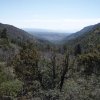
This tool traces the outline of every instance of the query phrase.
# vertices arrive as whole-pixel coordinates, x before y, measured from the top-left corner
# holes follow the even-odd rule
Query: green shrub
[[[7,96],[11,96],[16,97],[19,91],[20,93],[22,86],[22,82],[18,80],[12,80],[14,81],[10,81],[2,82],[0,85],[0,95],[2,96],[6,95]]]

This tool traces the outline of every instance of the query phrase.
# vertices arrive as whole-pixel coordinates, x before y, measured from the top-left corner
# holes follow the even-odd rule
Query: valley
[[[20,29],[14,26],[0,23],[0,100],[99,100],[100,98],[100,43],[100,23],[90,26],[86,27],[79,31],[75,33],[70,34],[68,33],[61,33],[45,31],[32,31],[34,30],[29,31],[25,31],[25,29]]]

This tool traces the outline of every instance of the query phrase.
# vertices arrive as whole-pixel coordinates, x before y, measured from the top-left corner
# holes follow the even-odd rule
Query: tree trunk
[[[64,68],[63,72],[61,76],[60,88],[60,92],[61,92],[64,82],[65,76],[68,71],[69,63],[69,54],[65,56],[64,63]]]

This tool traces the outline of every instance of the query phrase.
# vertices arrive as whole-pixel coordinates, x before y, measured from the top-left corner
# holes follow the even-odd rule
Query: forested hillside
[[[77,35],[77,33],[74,33],[74,34],[70,36],[68,37],[74,37],[72,36],[75,35],[73,36],[77,36],[68,40],[66,39],[65,43],[63,43],[67,46],[72,47],[70,48],[77,46],[75,45],[79,44],[83,47],[82,48],[86,50],[87,49],[88,51],[89,47],[95,47],[100,44],[100,24],[97,24],[89,27],[93,27],[88,29],[88,26],[87,29],[89,31],[84,32],[85,30],[84,29],[78,33],[78,34],[82,32],[83,30],[83,33],[78,36]]]
[[[10,30],[14,30],[9,32],[9,28],[0,26],[0,100],[100,100],[100,44],[100,26],[98,23],[97,25],[93,25],[91,29],[87,32],[85,32],[75,38],[72,39],[61,45],[56,45],[44,40],[45,41],[37,39],[35,40],[39,42],[34,42],[34,37],[29,35],[25,31],[25,35],[22,31],[16,31],[16,28],[10,28]],[[20,42],[19,40],[18,38],[20,38]],[[21,38],[24,37],[25,39]]]

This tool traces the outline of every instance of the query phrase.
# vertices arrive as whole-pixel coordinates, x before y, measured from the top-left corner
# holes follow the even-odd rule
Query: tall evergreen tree
[[[7,30],[8,29],[4,28],[1,33],[1,38],[7,38]]]
[[[19,79],[24,82],[24,87],[23,87],[25,91],[30,91],[32,87],[33,81],[37,80],[38,74],[38,53],[37,52],[31,44],[31,46],[29,45],[25,46],[23,46],[23,48],[20,52],[15,58],[13,62],[15,73],[18,79]],[[28,84],[28,88],[27,86]],[[32,91],[34,91],[33,89]]]
[[[82,52],[82,50],[80,44],[78,44],[75,46],[75,50],[74,55],[76,56],[81,54]]]

